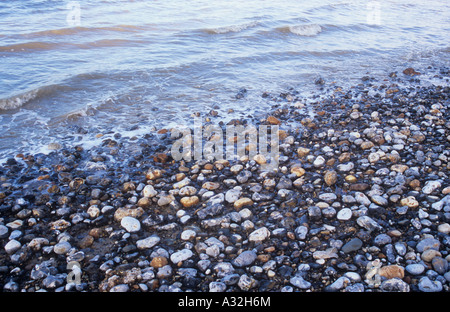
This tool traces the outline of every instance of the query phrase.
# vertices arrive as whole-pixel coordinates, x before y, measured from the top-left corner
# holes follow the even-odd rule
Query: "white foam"
[[[34,90],[23,93],[19,95],[4,99],[0,99],[0,110],[9,110],[19,108],[23,106],[30,101],[36,98],[39,92],[39,88]]]
[[[259,24],[256,22],[250,22],[252,23],[248,23],[237,25],[233,25],[221,27],[210,29],[208,29],[208,32],[218,34],[235,33],[240,32],[244,30],[255,26]]]
[[[301,36],[306,36],[311,37],[309,36],[314,36],[322,32],[322,28],[320,25],[316,24],[309,24],[305,25],[301,25],[289,26],[289,31],[294,34]]]

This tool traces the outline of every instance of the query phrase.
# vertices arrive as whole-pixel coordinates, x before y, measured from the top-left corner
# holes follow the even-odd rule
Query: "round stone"
[[[354,238],[352,239],[344,245],[343,246],[341,250],[345,253],[349,253],[353,251],[359,250],[362,247],[363,243],[359,238]]]
[[[257,258],[257,254],[252,250],[248,250],[241,253],[241,254],[232,261],[232,264],[238,267],[243,267],[248,266],[253,263],[256,259]]]
[[[4,247],[5,251],[9,254],[11,254],[15,252],[19,249],[21,248],[21,243],[19,241],[12,239],[14,240],[10,240]]]
[[[181,239],[187,241],[192,239],[195,238],[196,234],[196,232],[192,230],[186,230],[181,233]]]
[[[423,273],[425,269],[425,267],[421,264],[410,264],[405,267],[405,268],[408,273],[412,275],[419,275]]]
[[[186,260],[192,257],[193,256],[193,252],[189,249],[183,249],[179,251],[174,253],[170,256],[170,260],[175,264],[177,264]]]
[[[157,236],[151,236],[144,239],[138,240],[136,243],[137,248],[140,249],[148,249],[153,247],[159,243],[160,242],[160,238]]]
[[[121,220],[121,225],[126,231],[131,232],[137,232],[141,229],[141,225],[139,221],[135,218],[127,216]]]
[[[442,291],[442,283],[439,281],[431,281],[429,277],[425,276],[426,277],[421,278],[418,284],[418,287],[420,291],[425,292],[438,292]]]
[[[142,193],[144,197],[149,197],[149,198],[153,197],[157,195],[157,192],[152,185],[146,185],[143,190]]]
[[[270,236],[270,232],[266,227],[262,227],[250,233],[249,238],[250,241],[254,241],[255,242],[264,240]]]
[[[352,210],[349,208],[344,208],[340,210],[339,211],[337,214],[337,219],[343,221],[350,220],[352,216]]]
[[[56,244],[53,248],[53,250],[56,254],[63,255],[67,253],[71,249],[71,245],[69,242],[65,241],[66,242],[61,242]]]

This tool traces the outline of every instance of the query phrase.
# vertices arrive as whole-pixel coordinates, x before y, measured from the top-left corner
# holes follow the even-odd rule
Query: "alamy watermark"
[[[367,14],[366,15],[366,20],[367,24],[372,25],[381,25],[381,5],[379,1],[374,1],[370,0],[372,1],[367,2],[366,7]]]
[[[67,4],[66,9],[69,11],[66,16],[66,21],[68,25],[72,27],[79,26],[81,25],[81,7],[79,2],[77,1],[72,1],[68,3]]]
[[[66,267],[66,268],[69,272],[66,279],[67,284],[73,283],[73,284],[77,285],[81,284],[81,274],[82,276],[81,266],[79,262],[75,261],[71,261],[70,263],[69,261]]]
[[[256,127],[252,125],[226,125],[224,130],[220,125],[207,124],[204,127],[200,118],[195,116],[193,129],[186,126],[180,126],[176,127],[171,130],[171,136],[176,139],[171,148],[171,154],[173,159],[177,161],[183,160],[187,161],[204,159],[209,160],[238,160],[245,156],[251,159],[258,155],[260,160],[265,159],[259,162],[262,170],[275,170],[278,168],[279,148],[279,125],[260,125]]]

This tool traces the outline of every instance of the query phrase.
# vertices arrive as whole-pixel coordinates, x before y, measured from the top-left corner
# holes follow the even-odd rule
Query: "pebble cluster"
[[[0,286],[3,291],[99,291],[103,292],[148,291],[200,291],[204,292],[259,291],[426,292],[450,291],[450,179],[448,175],[450,167],[450,87],[421,86],[412,75],[406,87],[396,83],[399,78],[394,74],[381,83],[365,76],[362,83],[347,90],[335,86],[331,95],[306,104],[292,91],[276,96],[262,94],[275,105],[269,115],[257,120],[234,119],[235,123],[279,124],[280,152],[277,170],[265,171],[260,168],[268,161],[263,155],[232,160],[173,161],[169,149],[174,140],[166,128],[141,137],[125,138],[118,134],[103,140],[102,145],[86,150],[80,146],[62,147],[48,155],[18,155],[0,166]],[[283,127],[296,121],[300,127]],[[214,122],[217,112],[206,119]]]

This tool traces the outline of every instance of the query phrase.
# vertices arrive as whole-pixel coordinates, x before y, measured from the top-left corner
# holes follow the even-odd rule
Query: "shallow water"
[[[391,72],[413,67],[421,70],[431,66],[449,66],[450,3],[445,0],[421,1],[388,0],[382,1],[298,1],[293,0],[279,1],[205,1],[141,1],[137,0],[87,1],[3,1],[0,6],[0,159],[11,153],[35,151],[51,142],[88,140],[97,134],[112,131],[146,132],[153,126],[164,127],[189,122],[192,112],[208,113],[213,107],[224,120],[265,112],[272,103],[260,96],[264,92],[280,93],[290,88],[307,93],[318,88],[313,82],[321,76],[327,84],[346,86],[358,83],[364,74],[383,79]],[[248,91],[239,100],[235,96],[242,87]],[[82,126],[85,132],[75,127]]]

